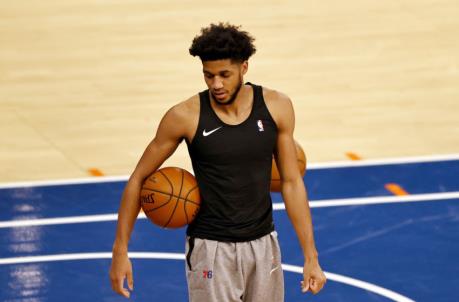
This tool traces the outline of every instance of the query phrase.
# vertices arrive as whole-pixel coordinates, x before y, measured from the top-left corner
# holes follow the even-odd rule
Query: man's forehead
[[[237,64],[233,62],[229,59],[224,59],[226,60],[205,61],[202,62],[203,66],[203,71],[206,71],[218,73],[226,71],[229,71],[235,68],[237,68]]]
[[[209,69],[203,68],[203,72],[205,73],[216,74],[222,74],[231,72],[234,70],[226,69],[228,68],[220,69]]]

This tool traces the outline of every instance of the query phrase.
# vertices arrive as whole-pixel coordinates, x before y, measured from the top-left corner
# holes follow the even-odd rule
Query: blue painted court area
[[[305,177],[311,202],[316,241],[322,267],[327,273],[328,281],[323,291],[317,296],[301,294],[299,285],[301,277],[302,257],[295,234],[284,210],[275,210],[274,217],[282,251],[286,290],[286,301],[353,301],[459,301],[457,290],[459,282],[459,160],[310,169]],[[116,222],[113,217],[99,222],[99,215],[116,213],[125,181],[115,182],[0,188],[0,301],[16,302],[67,301],[126,301],[111,291],[108,275],[111,248],[115,232]],[[131,301],[187,301],[187,290],[182,256],[184,249],[184,229],[166,230],[155,227],[147,219],[138,219],[132,236],[130,252],[144,252],[133,256],[135,288]],[[410,193],[411,199],[393,197],[383,186],[388,183],[396,183]],[[92,222],[74,223],[71,217],[90,217]],[[67,217],[65,221],[48,221],[44,226],[43,219]],[[155,253],[164,253],[173,259],[159,259]],[[281,194],[273,194],[273,202],[281,202]],[[340,200],[340,204],[319,206],[333,200]],[[13,225],[18,221],[32,222],[24,226]],[[374,204],[374,197],[383,198]],[[354,201],[346,205],[346,200]]]

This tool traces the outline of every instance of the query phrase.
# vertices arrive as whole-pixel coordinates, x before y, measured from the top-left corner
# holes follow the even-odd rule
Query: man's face
[[[202,62],[203,66],[204,79],[215,101],[220,104],[229,104],[233,102],[243,82],[243,75],[247,72],[248,64],[247,60],[241,63],[233,62],[229,59],[223,59],[225,60],[206,61]]]

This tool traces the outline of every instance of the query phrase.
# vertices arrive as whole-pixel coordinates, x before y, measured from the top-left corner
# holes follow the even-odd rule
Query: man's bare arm
[[[274,107],[276,122],[278,129],[278,136],[275,155],[276,161],[281,178],[281,191],[286,207],[287,213],[293,225],[303,251],[305,260],[304,269],[304,276],[303,291],[310,290],[315,293],[321,290],[326,280],[318,262],[318,254],[315,245],[313,233],[312,219],[306,191],[301,175],[298,169],[296,150],[293,135],[295,119],[292,103],[286,96],[280,94]]]
[[[110,277],[113,290],[124,297],[129,298],[130,294],[128,290],[123,287],[124,279],[127,278],[129,288],[133,291],[132,266],[127,256],[129,239],[136,219],[140,210],[139,198],[141,186],[145,178],[158,169],[165,160],[172,155],[186,134],[187,126],[184,122],[184,117],[187,113],[183,105],[177,105],[169,110],[162,119],[159,125],[154,139],[150,142],[129,179],[122,196],[118,216],[118,220],[115,240],[113,246],[113,252],[112,265],[110,271]]]

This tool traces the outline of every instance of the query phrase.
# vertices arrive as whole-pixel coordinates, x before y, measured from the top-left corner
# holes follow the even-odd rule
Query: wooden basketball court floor
[[[343,166],[357,167],[382,160],[390,162],[444,160],[440,170],[454,171],[446,178],[457,179],[456,161],[459,151],[459,2],[450,0],[392,1],[232,1],[70,1],[1,1],[0,12],[0,180],[5,188],[22,188],[25,192],[38,181],[46,182],[65,179],[109,180],[106,176],[129,175],[153,135],[160,118],[172,105],[205,88],[199,60],[190,56],[187,49],[200,28],[212,22],[225,21],[240,25],[256,37],[257,52],[251,60],[246,80],[282,91],[291,97],[296,111],[295,139],[304,147],[311,167]],[[184,145],[165,164],[191,168]],[[405,188],[396,183],[381,185],[390,194],[400,194]],[[2,199],[3,221],[9,221],[14,217],[7,210],[11,199]],[[448,192],[459,191],[456,185],[447,186],[445,180],[436,186],[437,190]],[[365,196],[373,196],[381,191],[362,191]],[[332,182],[329,191],[336,192],[340,186]],[[429,187],[426,179],[415,188]],[[434,182],[439,172],[432,172],[430,182]],[[67,215],[50,211],[48,217]],[[0,258],[15,255],[1,252]],[[332,198],[355,197],[338,194]],[[0,299],[14,299],[10,296],[0,295]],[[447,208],[457,209],[456,202]],[[365,175],[372,178],[373,169]],[[342,301],[337,293],[334,301]],[[451,293],[451,301],[458,301]]]

